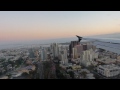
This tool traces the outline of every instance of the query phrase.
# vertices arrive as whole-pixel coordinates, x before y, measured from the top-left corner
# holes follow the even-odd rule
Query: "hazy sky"
[[[120,32],[120,11],[0,11],[0,41],[21,40],[25,40],[44,39],[58,38],[67,37],[72,37],[76,35],[86,36],[103,34]]]

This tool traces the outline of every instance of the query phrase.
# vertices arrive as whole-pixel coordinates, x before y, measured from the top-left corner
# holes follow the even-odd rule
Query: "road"
[[[56,68],[55,65],[53,61],[51,61],[52,65],[52,74],[54,74],[56,78]]]
[[[43,64],[42,62],[39,62],[37,63],[38,67],[37,72],[39,75],[39,79],[44,79],[44,75]]]

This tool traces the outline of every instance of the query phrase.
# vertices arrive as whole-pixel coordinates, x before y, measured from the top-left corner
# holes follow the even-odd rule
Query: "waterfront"
[[[96,41],[92,44],[96,45],[97,48],[101,48],[115,53],[120,54],[120,40],[119,38],[116,42],[114,39],[105,39],[100,41],[104,41],[102,42]],[[107,43],[107,42],[111,42],[112,43]]]

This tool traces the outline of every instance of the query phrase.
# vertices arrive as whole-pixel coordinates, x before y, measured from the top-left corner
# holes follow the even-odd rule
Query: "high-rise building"
[[[64,58],[67,59],[67,50],[65,48],[64,53]]]
[[[77,59],[78,57],[78,55],[77,48],[73,48],[72,51],[73,49],[72,53],[73,51],[72,57],[73,59]]]
[[[87,44],[83,44],[83,50],[87,50]]]
[[[89,44],[87,44],[87,50],[91,49],[93,45]]]
[[[48,54],[46,49],[44,49],[45,59],[46,61],[48,58]]]
[[[44,56],[43,53],[44,55],[43,49],[42,49],[40,53],[41,60],[44,60]]]
[[[58,51],[60,51],[58,53],[58,57],[61,53],[61,47],[58,47]]]
[[[94,63],[94,59],[97,58],[98,58],[98,53],[97,53],[94,51],[93,51],[92,47],[91,49],[84,51],[83,52],[82,56],[81,60],[82,58],[82,63],[86,66],[87,66]]]
[[[73,50],[71,50],[75,47],[74,46],[81,44],[77,41],[71,41],[71,44],[69,46],[69,56],[71,59],[73,52]]]
[[[75,50],[74,49],[76,48],[72,48],[72,51],[71,58],[74,58],[75,54]]]
[[[78,57],[80,57],[80,55],[81,55],[83,50],[83,46],[80,44],[78,45],[75,46],[75,47],[77,50]]]
[[[96,50],[96,46],[92,45],[92,49],[95,51]]]
[[[52,53],[54,58],[59,56],[59,48],[57,43],[53,43],[52,45],[51,43],[51,53]]]
[[[41,59],[42,61],[47,60],[47,52],[45,48],[42,48],[41,53]]]
[[[61,52],[60,57],[60,58],[62,62],[62,64],[67,64],[68,62],[67,54],[67,50],[65,49]]]
[[[78,57],[78,52],[77,48],[73,49],[75,50],[75,59],[79,58]]]
[[[58,57],[59,52],[58,45],[57,43],[54,44],[55,52],[55,57]]]

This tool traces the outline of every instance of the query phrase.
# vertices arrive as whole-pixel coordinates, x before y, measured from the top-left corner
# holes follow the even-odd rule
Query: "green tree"
[[[71,78],[74,79],[74,73],[75,72],[71,71],[67,73],[71,76],[69,77],[73,77]]]
[[[83,71],[82,73],[81,71],[81,75],[85,78],[87,73],[88,72]]]

